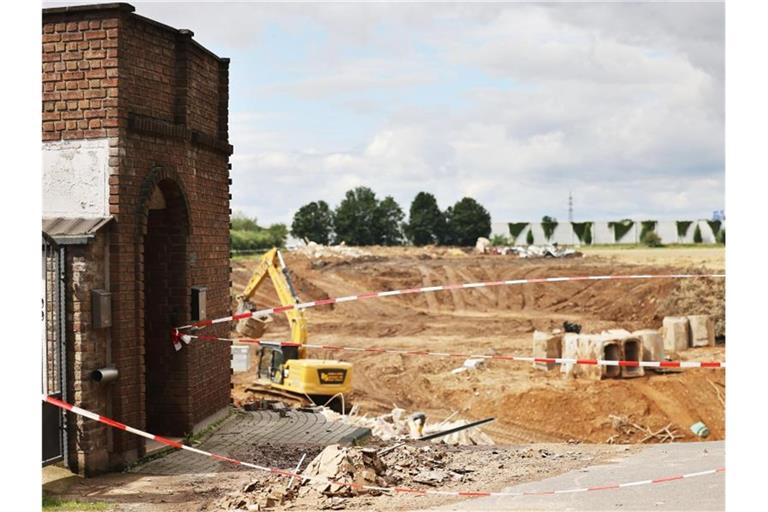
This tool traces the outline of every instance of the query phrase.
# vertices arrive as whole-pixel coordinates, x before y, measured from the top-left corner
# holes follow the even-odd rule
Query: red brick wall
[[[105,273],[107,240],[105,233],[101,233],[87,245],[68,246],[66,250],[65,271],[70,285],[66,303],[67,327],[66,331],[67,347],[67,379],[70,383],[67,399],[89,410],[107,412],[108,386],[94,382],[90,377],[91,371],[106,366],[108,329],[94,329],[92,323],[92,290],[105,288]],[[69,431],[77,430],[77,435],[68,436],[70,469],[81,474],[91,474],[108,469],[108,427],[80,416],[68,414]]]
[[[218,111],[219,87],[219,63],[194,45],[188,53],[189,57],[188,80],[189,112],[188,121],[189,127],[217,137],[219,125]]]
[[[207,286],[207,317],[229,315],[229,155],[231,151],[227,141],[228,61],[215,57],[192,40],[191,34],[166,27],[121,8],[88,10],[51,10],[43,15],[43,140],[110,137],[110,212],[116,219],[110,226],[110,277],[113,300],[112,359],[121,376],[112,386],[112,417],[139,428],[146,426],[145,307],[144,235],[147,225],[147,204],[154,186],[162,179],[174,181],[183,194],[187,212],[186,261],[176,262],[186,273],[187,286],[179,300],[185,321],[190,315],[190,285]],[[230,353],[228,344],[191,343],[178,355],[185,368],[173,377],[184,383],[175,394],[183,420],[176,432],[189,432],[195,424],[230,404]],[[129,462],[142,454],[143,439],[124,432],[114,432],[113,464]],[[84,76],[64,74],[68,66],[74,71]],[[224,335],[228,326],[220,326],[217,332]]]
[[[175,95],[175,77],[176,59],[173,33],[155,25],[147,23],[135,16],[128,16],[122,25],[126,36],[120,39],[121,73],[120,85],[123,115],[131,112],[174,122]]]
[[[42,141],[66,139],[99,138],[117,135],[117,89],[118,69],[117,52],[119,23],[115,13],[91,13],[76,17],[61,15],[45,16],[42,27],[42,96]]]

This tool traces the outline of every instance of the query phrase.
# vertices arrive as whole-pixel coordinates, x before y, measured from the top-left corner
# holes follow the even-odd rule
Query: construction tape
[[[726,363],[718,361],[643,361],[621,360],[582,359],[562,358],[546,358],[527,356],[477,354],[465,353],[456,353],[365,347],[366,348],[321,344],[300,344],[289,341],[277,341],[246,338],[230,338],[200,335],[181,334],[181,338],[184,342],[188,343],[196,339],[202,341],[215,341],[232,342],[255,345],[282,346],[302,346],[306,348],[336,351],[361,352],[379,354],[383,353],[410,356],[425,356],[453,358],[499,360],[536,363],[609,366],[628,367],[668,368],[725,368]]]
[[[188,330],[194,328],[199,329],[221,323],[285,312],[294,309],[302,310],[325,305],[402,295],[466,289],[486,288],[490,287],[529,284],[582,281],[623,280],[666,279],[719,278],[724,278],[726,274],[674,274],[648,275],[625,275],[615,276],[609,275],[597,276],[563,277],[540,278],[468,283],[374,292],[368,292],[356,295],[324,299],[258,310],[254,309],[234,315],[213,319],[202,320],[175,328],[174,336],[178,336],[178,331]],[[176,340],[173,345],[178,345]]]
[[[305,481],[336,485],[361,490],[375,491],[394,494],[398,493],[420,495],[430,495],[464,497],[506,497],[554,495],[609,490],[646,485],[658,484],[716,474],[725,472],[725,467],[690,473],[645,480],[597,486],[536,492],[503,492],[481,491],[446,491],[400,487],[384,487],[335,481],[322,477],[306,476],[293,472],[246,462],[203,450],[128,426],[124,424],[49,396],[43,395],[42,400],[52,405],[117,429],[123,430],[174,448],[188,451],[220,461],[290,478],[295,478]]]

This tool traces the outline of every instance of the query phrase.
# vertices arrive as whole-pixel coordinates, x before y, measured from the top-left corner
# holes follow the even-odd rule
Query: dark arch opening
[[[189,315],[189,288],[187,280],[187,259],[188,213],[184,194],[176,182],[166,177],[159,180],[149,192],[144,204],[146,215],[146,228],[143,235],[144,345],[146,427],[150,432],[178,436],[185,435],[190,418],[188,351],[176,352],[170,340],[170,331],[174,327],[185,323]]]

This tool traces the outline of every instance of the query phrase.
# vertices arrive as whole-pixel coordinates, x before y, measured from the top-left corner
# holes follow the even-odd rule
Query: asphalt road
[[[481,510],[485,512],[499,510],[552,511],[717,511],[725,509],[725,473],[719,473],[682,480],[626,488],[559,495],[511,497],[493,497],[470,500],[440,508],[440,510]],[[723,441],[715,442],[681,443],[648,446],[638,453],[605,464],[566,473],[555,477],[503,489],[503,492],[544,491],[595,486],[657,478],[718,468],[725,466],[725,446]]]

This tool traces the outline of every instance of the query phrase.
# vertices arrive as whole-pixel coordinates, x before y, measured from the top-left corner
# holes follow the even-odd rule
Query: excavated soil
[[[683,440],[695,440],[688,427],[701,420],[710,428],[710,439],[725,438],[724,408],[717,394],[724,396],[725,375],[723,370],[698,369],[663,375],[652,374],[629,380],[580,381],[562,378],[558,370],[542,371],[520,362],[490,361],[485,369],[455,374],[450,372],[464,361],[458,359],[312,350],[310,356],[344,359],[354,363],[352,400],[370,415],[388,412],[394,404],[410,411],[424,411],[432,422],[455,413],[466,420],[494,416],[496,421],[483,429],[500,443],[577,441],[602,444],[617,433],[609,416],[625,416],[638,425],[657,431],[670,423]],[[532,331],[557,328],[566,320],[582,324],[584,333],[611,328],[638,329],[660,327],[664,315],[713,314],[720,334],[724,331],[724,280],[703,279],[694,281],[666,280],[569,282],[450,291],[367,300],[309,309],[306,313],[311,342],[358,347],[400,348],[452,352],[530,355]],[[373,248],[370,255],[348,259],[328,257],[314,258],[288,252],[285,257],[302,301],[360,293],[454,283],[541,277],[652,273],[706,273],[704,265],[692,267],[686,258],[679,265],[636,265],[601,257],[525,260],[509,256],[473,255],[455,249]],[[233,296],[243,289],[258,260],[233,260]],[[687,360],[724,360],[724,344],[689,351],[680,355]],[[284,318],[276,316],[264,338],[286,340],[289,333]],[[253,373],[235,374],[234,398],[239,401],[249,399],[244,389],[253,379]],[[260,307],[278,304],[270,284],[263,285],[253,300]],[[644,436],[640,433],[615,436],[612,442],[638,443]]]

